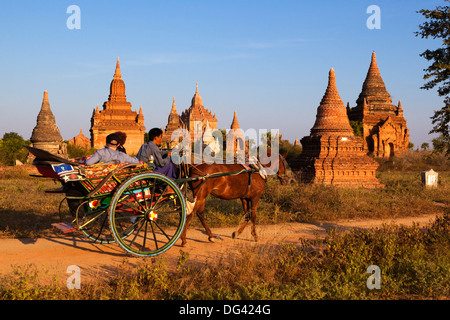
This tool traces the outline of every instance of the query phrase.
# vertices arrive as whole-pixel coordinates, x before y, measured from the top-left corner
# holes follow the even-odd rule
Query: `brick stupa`
[[[316,121],[308,136],[301,138],[303,150],[299,160],[301,168],[301,174],[302,182],[309,183],[316,183],[341,187],[360,187],[373,188],[381,186],[375,175],[378,163],[364,153],[362,138],[354,135],[348,119],[345,106],[339,95],[335,81],[335,73],[332,68],[329,73],[328,86],[317,110]]]
[[[172,134],[178,129],[182,128],[183,124],[180,117],[177,112],[175,101],[175,97],[174,96],[171,111],[168,117],[168,123],[164,131],[162,142],[165,146],[171,148],[177,144],[178,144],[180,137],[173,137],[174,140],[172,142]]]
[[[361,122],[363,126],[363,130],[362,134],[364,139],[366,152],[370,153],[377,157],[389,158],[408,149],[409,145],[409,133],[403,113],[403,109],[399,100],[398,106],[393,105],[391,97],[386,88],[377,64],[375,52],[373,51],[370,65],[360,94],[356,102],[356,107],[348,110],[348,116],[351,121],[356,121]]]
[[[132,155],[137,153],[144,142],[144,135],[145,133],[144,118],[141,106],[139,112],[131,110],[132,104],[126,100],[125,88],[125,84],[122,78],[118,57],[115,72],[110,85],[110,93],[107,101],[103,105],[103,110],[99,111],[98,104],[94,111],[91,120],[91,142],[93,147],[99,149],[104,147],[106,142],[106,136],[117,131],[125,132],[127,136],[127,141],[125,145],[128,154]]]
[[[230,126],[230,131],[228,131],[226,139],[226,151],[227,153],[232,152],[234,156],[235,155],[242,154],[240,153],[245,152],[245,139],[244,134],[238,122],[236,111],[234,111],[232,122]]]
[[[51,110],[47,91],[44,91],[43,99],[40,111],[37,117],[37,121],[36,125],[33,130],[30,140],[33,147],[41,149],[60,156],[67,157],[67,149],[59,130],[56,124],[55,118]]]
[[[85,136],[84,135],[82,129],[80,129],[80,133],[79,134],[68,141],[68,144],[71,145],[78,147],[84,148],[88,148],[91,146],[91,142],[90,139]]]

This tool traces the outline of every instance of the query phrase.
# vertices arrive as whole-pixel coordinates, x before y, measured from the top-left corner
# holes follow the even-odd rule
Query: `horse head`
[[[289,167],[286,161],[287,152],[283,155],[279,155],[279,162],[278,167],[277,176],[281,184],[284,185],[288,184],[291,179],[289,175],[288,174],[288,167]]]

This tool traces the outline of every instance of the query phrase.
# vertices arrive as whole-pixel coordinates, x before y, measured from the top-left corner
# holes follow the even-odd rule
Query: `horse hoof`
[[[232,239],[235,239],[236,237],[236,232],[233,232],[232,235]]]
[[[215,243],[215,241],[213,237],[210,237],[208,238],[210,242]]]

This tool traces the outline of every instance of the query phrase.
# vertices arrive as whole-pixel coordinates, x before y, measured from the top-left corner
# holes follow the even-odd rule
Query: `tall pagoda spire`
[[[125,88],[125,84],[122,78],[119,61],[119,56],[117,59],[115,71],[113,78],[110,85],[110,93],[107,101],[104,105],[104,109],[114,107],[112,108],[126,109],[131,108],[131,104],[126,100]]]
[[[387,90],[384,82],[381,76],[378,66],[375,52],[372,52],[371,61],[365,80],[363,84],[361,92],[356,102],[358,106],[364,104],[364,99],[367,99],[367,104],[373,106],[371,110],[387,108],[388,110],[392,104],[392,100]]]
[[[196,84],[196,91],[191,101],[191,107],[194,107],[203,106],[202,98],[201,97],[198,90],[198,81]]]
[[[175,97],[173,97],[173,101],[171,110],[171,114],[177,114],[177,111],[175,101]]]
[[[48,96],[48,92],[45,90],[43,95],[43,99],[40,111],[37,117],[37,123],[32,133],[30,140],[33,144],[43,142],[54,142],[61,143],[63,140],[59,130],[56,124],[55,118],[50,108]]]
[[[353,131],[350,125],[345,105],[339,95],[336,85],[335,72],[332,67],[329,73],[328,86],[317,110],[316,120],[314,125],[311,130],[311,134],[342,134],[346,135],[353,134]]]
[[[234,114],[231,126],[231,129],[236,130],[240,129],[240,128],[237,118],[236,111],[234,111]]]
[[[403,111],[401,103],[401,100],[399,100],[397,108],[397,114],[398,116],[402,116],[403,115]]]
[[[119,57],[117,57],[116,67],[114,77],[114,79],[122,79],[120,68],[119,59]]]

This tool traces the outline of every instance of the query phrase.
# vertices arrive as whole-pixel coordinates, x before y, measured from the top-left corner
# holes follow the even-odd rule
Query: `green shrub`
[[[1,138],[0,143],[0,163],[3,163],[5,165],[15,165],[17,159],[23,163],[25,163],[28,155],[28,151],[22,145],[29,145],[31,141],[26,141],[18,134],[14,132],[4,133],[2,140]]]

